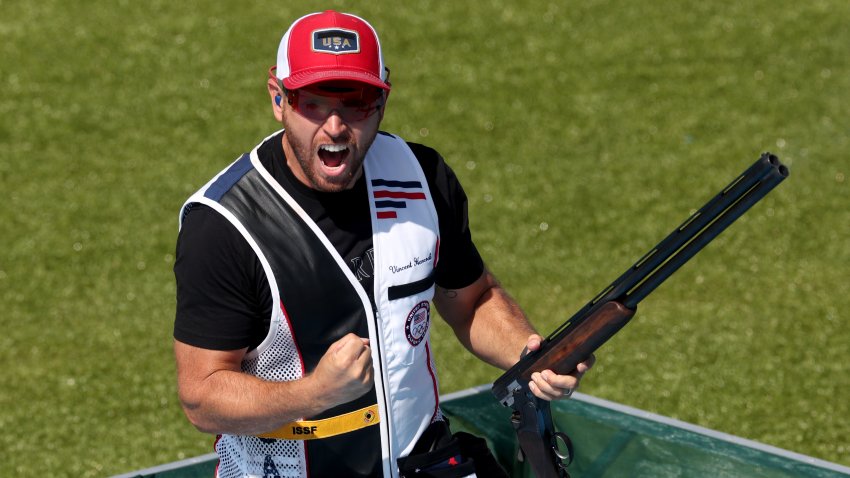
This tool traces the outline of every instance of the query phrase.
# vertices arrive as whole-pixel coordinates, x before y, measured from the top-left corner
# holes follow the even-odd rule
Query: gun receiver
[[[537,478],[567,476],[565,458],[558,442],[566,440],[565,435],[554,431],[549,410],[549,403],[533,396],[527,387],[532,373],[549,369],[559,374],[569,373],[629,322],[635,313],[638,303],[751,207],[788,176],[789,171],[774,154],[764,153],[756,162],[640,259],[632,266],[544,340],[539,350],[526,355],[494,382],[492,392],[502,404],[514,409],[513,421],[523,450],[527,455]],[[541,440],[545,443],[542,448],[549,449],[548,457],[541,457]]]

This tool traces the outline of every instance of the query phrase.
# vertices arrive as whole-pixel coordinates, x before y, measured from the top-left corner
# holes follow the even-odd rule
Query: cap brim
[[[298,73],[282,80],[285,87],[290,90],[294,90],[322,82],[335,81],[353,81],[370,85],[386,90],[390,90],[391,86],[371,73],[348,70],[315,70]]]

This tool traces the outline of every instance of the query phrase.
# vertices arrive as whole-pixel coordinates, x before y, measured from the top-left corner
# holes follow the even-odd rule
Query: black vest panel
[[[352,331],[361,337],[368,337],[368,316],[353,283],[347,278],[339,264],[310,227],[250,163],[250,156],[246,154],[212,185],[205,195],[227,208],[247,230],[267,259],[279,289],[281,304],[292,328],[292,333],[303,360],[305,376],[314,369],[331,344]],[[372,426],[334,437],[306,441],[308,464],[311,476],[380,476],[381,450],[379,426]],[[362,408],[377,402],[374,386],[371,391],[354,401],[341,405],[309,419],[322,419]],[[310,460],[310,455],[340,459]],[[352,470],[360,474],[352,475]]]

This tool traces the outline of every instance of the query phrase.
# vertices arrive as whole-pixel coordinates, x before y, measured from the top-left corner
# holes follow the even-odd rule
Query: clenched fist
[[[315,390],[315,399],[326,402],[328,408],[356,399],[368,391],[373,386],[373,369],[369,340],[350,333],[333,343],[320,360],[312,374],[308,376]]]

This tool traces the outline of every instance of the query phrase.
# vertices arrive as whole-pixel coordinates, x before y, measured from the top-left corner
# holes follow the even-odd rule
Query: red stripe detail
[[[214,442],[213,450],[218,454],[218,452],[217,447],[218,443],[222,437],[222,435],[218,434]],[[219,475],[219,470],[221,462],[221,461],[220,457],[216,463],[215,472],[213,476],[217,478]]]
[[[428,370],[432,378],[432,382],[435,400],[435,406],[431,421],[432,422],[435,420],[439,409],[439,397],[437,379],[432,367],[431,355],[430,350],[429,343],[427,340],[425,344],[426,355]]]
[[[436,268],[438,262],[440,247],[440,240],[439,235],[436,239],[435,254],[433,265],[434,268]]]
[[[305,473],[306,477],[310,478],[310,471],[309,458],[308,453],[307,440],[301,440],[304,453],[305,460],[304,461],[305,469]]]
[[[397,218],[397,215],[395,211],[381,211],[377,212],[377,218],[380,219],[390,219]]]
[[[301,354],[300,348],[296,339],[294,335],[294,329],[291,322],[288,313],[281,299],[280,306],[282,311],[285,319],[289,328],[290,334],[300,362],[302,377],[305,375],[305,366],[302,353]]]
[[[403,192],[391,191],[379,190],[374,192],[374,198],[386,198],[405,199],[409,199],[414,200],[421,199],[423,200],[427,198],[424,193],[420,192],[408,193],[410,192]]]
[[[294,330],[290,318],[281,299],[280,306],[283,314],[289,328],[290,334],[300,362],[302,377],[305,375],[305,366],[303,357],[294,334]],[[307,440],[302,440],[301,445],[303,449],[305,460],[304,459],[305,473],[309,478],[309,461],[307,444]]]

